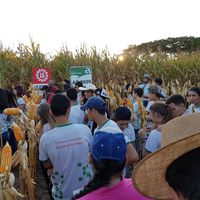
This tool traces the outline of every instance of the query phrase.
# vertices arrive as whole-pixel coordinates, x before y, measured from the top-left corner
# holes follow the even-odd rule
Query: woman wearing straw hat
[[[200,200],[200,131],[200,127],[199,123],[200,115],[199,113],[195,113],[187,116],[182,116],[168,122],[166,125],[169,124],[173,127],[165,129],[163,126],[162,141],[162,148],[159,150],[151,154],[141,161],[136,167],[133,173],[133,184],[136,189],[142,194],[157,200]],[[187,128],[189,123],[190,127]]]

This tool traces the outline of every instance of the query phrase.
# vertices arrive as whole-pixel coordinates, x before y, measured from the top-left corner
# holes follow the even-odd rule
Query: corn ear
[[[12,159],[12,151],[11,147],[8,142],[7,142],[5,146],[2,148],[1,161],[0,169],[0,173],[9,172],[11,171]]]
[[[14,122],[13,125],[13,129],[14,135],[18,143],[20,140],[24,140],[25,138],[23,133],[20,127]]]
[[[20,109],[16,108],[6,108],[4,111],[5,114],[8,115],[18,115],[20,113]]]

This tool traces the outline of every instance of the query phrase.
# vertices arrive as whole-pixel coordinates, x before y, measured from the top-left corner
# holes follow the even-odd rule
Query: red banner
[[[49,68],[32,68],[33,84],[41,84],[45,85],[48,84],[48,83],[51,79],[51,69]]]

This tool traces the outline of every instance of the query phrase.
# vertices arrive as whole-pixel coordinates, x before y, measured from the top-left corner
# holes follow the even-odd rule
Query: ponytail
[[[159,114],[162,118],[163,116],[163,121],[162,119],[161,124],[164,124],[173,118],[172,111],[170,107],[166,104],[159,102],[157,102],[153,104],[150,108],[150,110],[154,112]]]

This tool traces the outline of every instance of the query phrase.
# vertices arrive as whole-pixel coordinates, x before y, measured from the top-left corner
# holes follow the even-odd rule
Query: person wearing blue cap
[[[123,133],[117,124],[117,123],[112,120],[108,119],[105,113],[106,109],[106,105],[104,101],[99,97],[95,96],[88,99],[87,103],[82,106],[81,105],[81,110],[82,110],[86,111],[89,119],[92,120],[97,123],[97,127],[94,132],[95,135],[97,131],[104,131],[111,128],[112,129],[112,133],[120,132]],[[136,151],[130,142],[130,140],[125,136],[124,135],[127,145],[127,152],[128,158],[127,165],[131,165],[138,160],[138,155]]]
[[[95,136],[92,144],[90,153],[89,160],[93,167],[94,175],[92,179],[84,188],[80,193],[72,199],[87,200],[107,200],[116,199],[114,200],[129,199],[145,200],[149,199],[138,193],[131,183],[131,179],[127,179],[122,176],[122,172],[126,164],[126,143],[123,134],[119,132],[115,134],[107,132],[102,131],[98,131]]]

